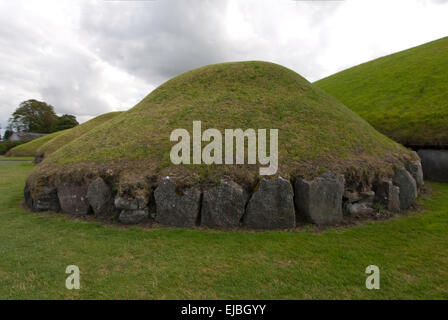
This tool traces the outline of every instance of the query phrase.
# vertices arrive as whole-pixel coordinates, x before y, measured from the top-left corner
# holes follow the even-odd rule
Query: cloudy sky
[[[448,35],[448,0],[330,0],[325,1],[263,0],[108,0],[101,1],[65,0],[0,0],[0,124],[5,128],[7,120],[20,102],[32,98],[45,101],[54,106],[58,114],[68,113],[76,115],[80,123],[108,111],[129,109],[160,84],[178,74],[199,66],[226,61],[261,60],[275,62],[291,68],[312,82],[348,67],[391,53],[443,37]]]

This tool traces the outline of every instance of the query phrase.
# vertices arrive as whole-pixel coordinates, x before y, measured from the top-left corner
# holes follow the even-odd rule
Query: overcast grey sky
[[[311,81],[316,80],[348,67],[391,53],[443,37],[448,35],[448,0],[360,0],[326,1],[260,0],[167,0],[143,1],[23,0],[0,0],[0,123],[4,129],[8,118],[21,101],[33,98],[51,103],[59,114],[66,113],[74,114],[82,122],[105,112],[129,109],[161,83],[178,74],[199,66],[226,61],[263,60],[278,63],[294,70]]]

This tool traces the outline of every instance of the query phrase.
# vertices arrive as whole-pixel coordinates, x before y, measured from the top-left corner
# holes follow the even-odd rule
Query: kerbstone
[[[294,195],[292,187],[289,181],[283,178],[279,177],[274,179],[262,179],[259,184],[257,189],[253,194],[247,206],[246,214],[244,218],[244,225],[254,229],[287,229],[295,227],[295,214],[293,198]]]
[[[331,172],[327,172],[311,181],[300,178],[296,179],[295,186],[295,203],[298,210],[298,214],[304,217],[309,221],[318,225],[330,225],[339,223],[343,220],[342,205],[342,199],[344,191],[344,185],[343,178]]]
[[[415,180],[412,176],[406,169],[402,168],[395,169],[395,174],[393,180],[394,184],[399,187],[400,210],[408,209],[415,201],[418,195],[417,190],[417,184]]]
[[[170,178],[167,177],[161,180],[157,188],[155,189],[154,194],[156,205],[156,221],[162,225],[177,227],[191,227],[195,226],[199,216],[201,192],[199,188],[195,187],[189,188],[182,192],[176,191],[176,186]]]
[[[209,227],[228,228],[239,226],[241,220],[244,214],[248,195],[242,187],[236,183],[231,181],[221,181],[221,184],[203,192],[203,196],[201,214],[201,225]]]

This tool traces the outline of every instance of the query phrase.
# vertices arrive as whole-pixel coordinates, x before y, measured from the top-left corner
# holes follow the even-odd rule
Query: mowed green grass
[[[313,83],[335,97],[366,120],[378,130],[389,137],[405,145],[448,145],[448,37],[368,62],[340,72]]]
[[[36,151],[37,155],[42,156],[47,156],[62,147],[68,144],[72,141],[75,140],[84,134],[88,132],[94,128],[103,124],[112,119],[123,112],[111,112],[100,115],[90,120],[72,128],[68,130],[64,134],[57,137],[40,146]]]
[[[24,162],[0,162],[0,299],[77,299],[81,298],[158,299],[341,299],[448,299],[448,184],[429,184],[433,189],[433,196],[419,201],[425,209],[408,217],[401,216],[385,222],[371,223],[349,228],[336,228],[318,233],[313,228],[292,232],[226,232],[194,230],[123,228],[70,219],[63,215],[27,213],[19,207],[25,180],[34,165]],[[365,267],[373,264],[379,266],[381,271],[381,289],[372,291],[365,289]],[[72,264],[79,266],[81,273],[81,289],[71,291],[65,288],[65,268]]]

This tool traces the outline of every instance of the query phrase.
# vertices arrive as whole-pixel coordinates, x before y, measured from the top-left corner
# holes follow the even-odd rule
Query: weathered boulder
[[[220,185],[214,187],[208,190],[204,191],[202,200],[201,219],[201,225],[209,227],[229,228],[238,226],[244,214],[248,196],[244,189],[236,183],[231,181],[226,181],[222,180]]]
[[[136,224],[141,222],[149,217],[148,206],[148,198],[140,195],[133,197],[127,197],[119,196],[115,197],[114,203],[117,210],[121,210],[118,218],[121,223],[128,224]]]
[[[400,210],[404,210],[407,209],[413,204],[416,199],[418,195],[417,190],[417,185],[415,180],[412,176],[406,169],[402,168],[395,169],[395,174],[393,179],[393,183],[399,187]]]
[[[437,182],[448,182],[448,150],[439,150],[427,149],[423,149],[418,151],[418,155],[420,156],[421,160],[424,177],[429,180]]]
[[[357,192],[351,192],[345,191],[343,198],[345,201],[344,206],[345,212],[349,215],[354,216],[358,216],[369,215],[375,212],[373,205],[375,196],[375,192],[371,191]]]
[[[371,191],[358,192],[354,191],[350,191],[346,190],[343,195],[343,198],[345,202],[349,203],[353,203],[362,202],[368,204],[373,204],[375,195],[375,192]]]
[[[141,222],[147,218],[148,218],[148,210],[146,209],[142,209],[144,210],[138,209],[140,210],[122,210],[119,216],[119,221],[125,224],[136,224]]]
[[[331,172],[325,172],[322,176],[318,177],[311,181],[300,178],[296,179],[295,184],[295,196],[294,198],[298,214],[304,217],[308,220],[318,225],[327,225],[336,224],[342,221],[343,217],[342,208],[342,199],[344,191],[344,185],[343,178]]]
[[[388,210],[392,212],[400,212],[400,197],[399,199],[400,190],[398,186],[393,185],[392,181],[386,180],[382,180],[377,183],[376,188],[375,201],[381,204]]]
[[[373,205],[375,197],[375,192],[371,190],[369,191],[365,191],[360,193],[361,200],[358,202],[368,205]]]
[[[55,212],[60,211],[60,206],[56,188],[52,186],[46,186],[38,187],[33,193],[27,182],[24,191],[25,202],[28,207],[32,209],[32,211],[38,212],[45,211],[53,211]],[[32,196],[34,192],[34,197]]]
[[[293,198],[294,195],[292,187],[289,181],[280,177],[273,179],[262,179],[259,184],[257,189],[253,194],[247,206],[246,213],[244,217],[244,225],[254,229],[286,229],[295,227],[295,214]]]
[[[132,197],[127,197],[117,196],[114,201],[115,206],[117,209],[126,210],[132,210],[147,209],[148,199],[143,196],[138,195],[140,196]]]
[[[418,188],[422,188],[424,185],[424,178],[423,173],[422,166],[420,161],[416,161],[411,163],[410,162],[407,166],[407,169],[410,173],[416,182]]]
[[[110,214],[113,210],[113,202],[112,191],[108,185],[104,181],[102,178],[98,177],[93,181],[89,184],[87,192],[87,198],[89,203],[92,208],[93,212],[97,215],[106,215]]]
[[[367,204],[358,202],[359,203],[351,203],[347,204],[347,210],[350,215],[354,216],[358,216],[369,215],[375,212],[375,210]]]
[[[87,185],[83,185],[68,183],[63,183],[58,186],[57,193],[59,200],[60,205],[63,212],[75,215],[85,215],[89,213],[89,203],[87,197]]]
[[[172,180],[168,177],[161,180],[157,188],[155,189],[154,194],[156,205],[156,221],[161,224],[166,226],[183,227],[191,227],[195,226],[199,216],[201,192],[199,188],[195,187],[189,188],[182,192],[176,191],[176,187]]]
[[[355,203],[361,200],[362,198],[359,192],[351,191],[346,190],[343,195],[343,199],[348,203]]]

